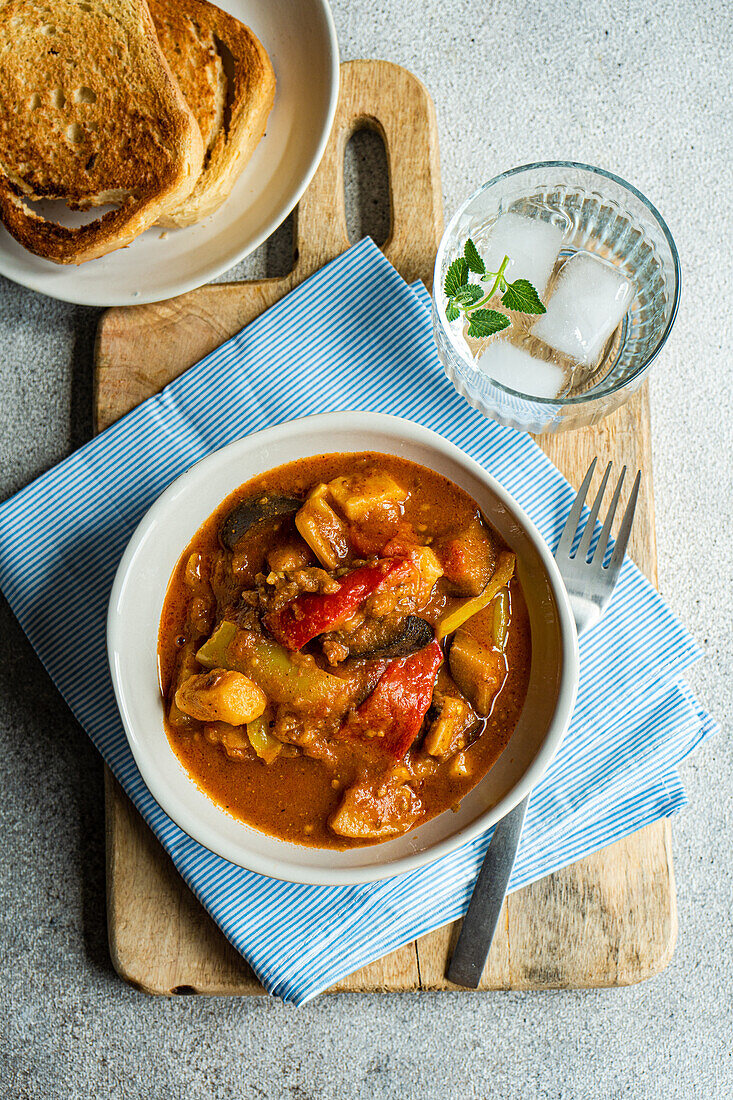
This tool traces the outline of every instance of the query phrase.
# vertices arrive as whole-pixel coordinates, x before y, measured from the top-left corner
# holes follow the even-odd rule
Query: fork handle
[[[497,824],[485,856],[447,973],[448,979],[456,984],[471,988],[478,987],[501,911],[508,883],[516,857],[530,795],[529,795]]]
[[[529,795],[498,823],[491,838],[447,972],[448,980],[472,989],[478,987],[493,939],[518,849],[530,796]],[[571,597],[570,602],[579,635],[600,617],[600,610],[588,600]]]

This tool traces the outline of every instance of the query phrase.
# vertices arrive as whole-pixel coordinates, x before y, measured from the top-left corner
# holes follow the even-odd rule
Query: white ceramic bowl
[[[328,0],[216,0],[217,4],[248,25],[261,40],[271,59],[277,82],[275,99],[263,139],[221,208],[194,226],[176,229],[151,228],[126,248],[78,266],[53,264],[25,250],[0,224],[0,273],[28,288],[69,302],[99,306],[134,305],[166,299],[203,285],[227,270],[258,247],[281,224],[299,200],[319,164],[330,132],[338,98],[339,62],[337,38]],[[59,204],[48,205],[48,215],[73,225],[90,219],[88,214],[73,214]]]
[[[222,857],[257,873],[289,881],[316,884],[342,884],[380,880],[429,863],[475,837],[506,815],[541,779],[561,743],[573,710],[578,680],[577,634],[565,589],[551,553],[533,523],[511,497],[484,469],[452,444],[426,428],[400,418],[378,414],[353,412],[318,415],[272,428],[234,442],[199,462],[166,490],[145,515],[124,553],[113,585],[108,614],[108,651],[116,696],[133,755],[150,791],[169,816],[192,837]],[[420,463],[449,478],[469,493],[517,556],[519,575],[529,610],[532,639],[532,669],[525,707],[509,744],[491,771],[463,800],[457,813],[448,811],[403,836],[378,845],[342,851],[309,848],[275,839],[235,819],[209,799],[194,783],[175,756],[166,737],[157,666],[158,626],[167,585],[177,560],[198,528],[230,492],[252,477],[278,465],[307,456],[368,450],[391,453]]]

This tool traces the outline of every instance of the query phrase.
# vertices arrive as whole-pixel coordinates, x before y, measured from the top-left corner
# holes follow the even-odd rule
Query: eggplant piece
[[[367,644],[362,646],[352,645],[348,638],[344,639],[351,657],[378,658],[398,658],[405,657],[429,645],[434,637],[433,627],[425,620],[411,614],[402,619],[396,630],[391,632],[387,637],[378,637],[371,645]]]
[[[298,498],[276,493],[265,493],[248,498],[234,506],[221,523],[219,529],[219,541],[225,549],[233,551],[244,536],[255,527],[286,515],[292,515],[300,509],[303,502]]]

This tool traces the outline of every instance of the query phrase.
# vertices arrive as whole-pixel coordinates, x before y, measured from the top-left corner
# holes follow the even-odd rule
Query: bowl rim
[[[577,631],[568,596],[553,555],[535,524],[507,490],[476,461],[439,433],[407,419],[387,414],[354,411],[317,414],[282,423],[242,437],[205,456],[178,477],[157,497],[134,530],[117,568],[109,599],[106,629],[108,659],[117,705],[131,752],[145,784],[162,810],[188,835],[210,851],[236,865],[269,878],[309,885],[347,885],[385,880],[425,866],[458,849],[497,823],[531,792],[547,771],[563,740],[573,712],[578,689],[579,663]],[[234,460],[237,452],[246,443],[249,450],[254,443],[262,449],[287,437],[296,425],[322,433],[330,428],[353,431],[356,445],[360,430],[381,431],[398,441],[422,444],[461,465],[483,483],[513,515],[536,550],[557,608],[561,652],[557,702],[543,741],[520,780],[498,802],[454,834],[426,848],[383,864],[379,862],[380,844],[370,846],[376,857],[373,864],[340,868],[305,866],[288,857],[279,859],[246,849],[195,818],[197,813],[169,793],[165,780],[145,753],[145,738],[138,738],[127,709],[126,696],[116,658],[130,645],[122,637],[125,619],[118,613],[118,604],[136,562],[137,553],[152,529],[166,514],[170,503],[180,492],[201,483],[213,469]],[[214,803],[224,818],[233,816]]]
[[[607,170],[582,162],[562,160],[548,160],[527,163],[501,173],[479,186],[456,210],[445,229],[437,250],[433,280],[433,311],[438,316],[443,332],[447,332],[437,300],[437,296],[441,289],[439,278],[440,268],[449,236],[452,232],[455,224],[468,206],[489,188],[504,180],[532,170],[548,168],[568,168],[579,169],[611,180],[635,196],[649,211],[657,223],[670,249],[675,276],[674,293],[670,314],[664,329],[656,345],[633,372],[601,393],[592,392],[564,398],[542,398],[510,388],[492,377],[491,383],[510,396],[533,404],[562,408],[568,406],[581,406],[609,396],[627,387],[647,371],[665,345],[675,323],[679,306],[682,282],[681,264],[677,247],[670,230],[657,208],[640,190],[623,178]]]

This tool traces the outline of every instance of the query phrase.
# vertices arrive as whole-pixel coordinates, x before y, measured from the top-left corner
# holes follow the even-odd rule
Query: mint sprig
[[[447,297],[452,298],[463,287],[468,284],[468,263],[464,257],[458,257],[450,266],[446,274],[445,285],[445,293]]]
[[[478,309],[470,313],[468,335],[476,338],[487,337],[510,326],[512,322],[505,314],[495,310],[487,309]]]
[[[505,291],[502,295],[502,302],[508,309],[519,312],[534,314],[544,314],[546,310],[534,286],[527,279],[518,279],[514,283],[508,284]]]
[[[468,238],[464,246],[464,255],[457,258],[450,264],[445,278],[444,289],[447,300],[446,317],[448,321],[458,320],[462,312],[469,322],[468,335],[477,338],[485,337],[508,328],[512,320],[499,310],[484,308],[499,290],[503,306],[512,311],[531,314],[543,314],[546,310],[535,287],[525,278],[508,283],[504,274],[510,258],[506,254],[497,272],[489,272],[472,239]],[[469,283],[469,272],[479,275],[480,281],[476,283]],[[481,283],[492,283],[486,294]]]
[[[473,241],[469,237],[464,247],[464,255],[470,270],[482,276],[486,274],[486,269],[484,261],[480,256]]]
[[[480,299],[484,297],[484,290],[479,284],[469,284],[460,288],[454,296],[456,303],[464,307],[473,305]]]

